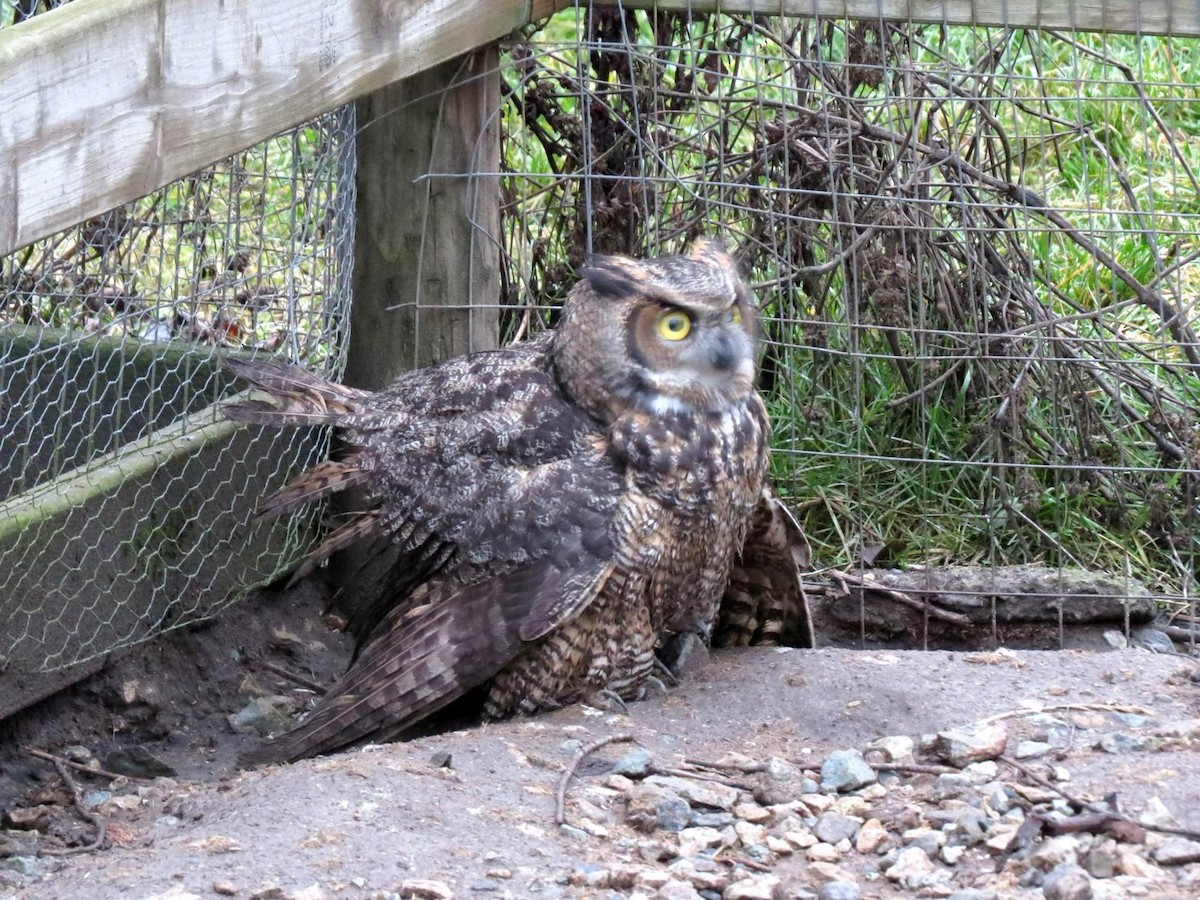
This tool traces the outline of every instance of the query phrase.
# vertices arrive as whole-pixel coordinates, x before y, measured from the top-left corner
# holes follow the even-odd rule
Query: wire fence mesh
[[[212,614],[237,596],[237,585],[267,577],[310,536],[311,522],[283,523],[264,535],[250,527],[255,492],[323,454],[328,441],[297,433],[256,440],[231,440],[209,407],[233,386],[219,368],[222,356],[237,349],[271,351],[336,377],[344,366],[353,230],[353,107],[331,113],[223,161],[137,201],[0,259],[0,514],[0,664],[17,662],[17,670],[48,670],[74,664]],[[5,28],[39,10],[38,5],[6,3],[0,21]]]
[[[801,517],[819,566],[862,575],[869,567],[1042,563],[1060,574],[1075,566],[1112,573],[1105,590],[1124,600],[1152,593],[1186,633],[1194,615],[1200,345],[1194,333],[1194,299],[1200,295],[1200,83],[1195,39],[883,22],[713,15],[584,7],[561,14],[505,44],[502,60],[502,296],[470,301],[500,307],[502,341],[545,327],[588,253],[676,251],[697,234],[722,234],[751,279],[764,310],[763,384],[775,421],[773,479]],[[207,406],[223,391],[212,362],[231,347],[268,349],[335,376],[343,365],[353,201],[353,111],[344,109],[0,262],[0,410],[7,444],[0,480],[11,499]],[[320,439],[285,434],[269,455],[230,444],[193,472],[139,490],[136,515],[108,528],[108,542],[80,543],[89,521],[59,520],[55,534],[18,524],[20,553],[62,544],[70,578],[15,560],[0,576],[0,656],[36,649],[47,668],[76,662],[215,611],[229,596],[211,589],[247,523],[228,521],[182,558],[173,540],[204,515],[194,506],[252,492],[246,473],[278,485],[287,466],[307,464],[327,448]],[[151,579],[157,599],[146,609],[112,601],[112,586],[88,578],[89,554],[121,554],[128,579]],[[222,491],[198,498],[195,483],[217,470]],[[21,20],[19,4],[0,0],[0,24]],[[286,541],[303,541],[304,523],[291,523]]]
[[[819,565],[860,572],[872,566],[1041,563],[1062,574],[1077,566],[1112,573],[1106,592],[1132,599],[1148,588],[1184,626],[1195,611],[1198,356],[1193,313],[1200,279],[1200,82],[1195,39],[916,24],[624,11],[600,7],[564,14],[510,50],[505,97],[506,299],[524,316],[521,298],[560,297],[586,252],[672,252],[699,232],[724,234],[754,283],[766,317],[763,383],[774,415],[774,478],[801,517]]]

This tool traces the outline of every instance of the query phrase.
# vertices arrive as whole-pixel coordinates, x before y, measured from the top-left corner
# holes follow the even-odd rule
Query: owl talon
[[[657,674],[662,676],[661,680],[654,676],[650,676],[663,690],[666,694],[666,685],[673,687],[679,686],[680,682],[678,677],[662,659],[656,656],[653,665],[653,669]]]
[[[617,693],[606,688],[594,692],[586,701],[588,705],[617,714],[628,715],[629,711],[627,704]]]
[[[659,692],[660,697],[665,698],[669,693],[669,688],[664,682],[654,675],[647,676],[640,699],[646,699],[648,693],[648,689],[652,688]],[[678,686],[678,680],[671,676],[670,677],[673,686]]]

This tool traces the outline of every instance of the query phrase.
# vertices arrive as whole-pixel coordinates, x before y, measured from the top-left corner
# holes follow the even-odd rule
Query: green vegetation
[[[515,332],[564,290],[585,251],[675,250],[696,233],[721,233],[737,251],[758,289],[765,316],[764,380],[775,422],[774,476],[802,516],[819,563],[1068,562],[1130,574],[1169,596],[1193,592],[1200,385],[1191,309],[1200,291],[1200,89],[1194,40],[911,26],[596,12],[590,23],[571,11],[513,50],[505,114],[507,282]]]

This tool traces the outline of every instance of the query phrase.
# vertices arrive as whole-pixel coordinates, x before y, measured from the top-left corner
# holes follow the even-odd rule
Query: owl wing
[[[753,513],[742,549],[734,564],[729,583],[722,600],[713,642],[717,646],[778,645],[813,647],[815,642],[807,599],[799,575],[810,566],[811,549],[791,510],[765,485],[762,494]]]
[[[542,517],[538,522],[516,528],[525,544],[520,560],[504,549],[513,532],[503,524],[488,558],[462,564],[418,585],[403,602],[385,615],[344,677],[332,687],[309,717],[292,730],[243,757],[243,762],[251,765],[290,760],[330,752],[366,739],[391,740],[470,690],[487,682],[516,657],[525,642],[536,639],[581,613],[596,596],[617,567],[617,536],[612,526],[621,506],[620,478],[609,461],[598,455],[569,466],[561,462],[542,467],[510,482],[508,496],[496,495],[495,503],[559,510],[558,518]]]

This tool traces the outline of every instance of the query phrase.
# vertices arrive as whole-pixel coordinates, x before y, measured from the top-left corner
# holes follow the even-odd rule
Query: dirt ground
[[[1185,828],[1200,829],[1200,752],[1185,745],[1151,752],[1109,753],[1093,748],[1098,735],[1142,723],[1161,725],[1200,717],[1200,695],[1194,659],[1135,650],[990,653],[829,649],[756,649],[718,652],[667,696],[631,705],[629,716],[615,716],[578,706],[540,717],[461,729],[260,771],[237,772],[235,756],[260,738],[230,720],[258,695],[286,695],[296,703],[311,695],[264,664],[326,684],[344,667],[349,646],[320,616],[326,597],[311,583],[295,591],[246,604],[204,628],[175,634],[127,655],[94,679],[11,720],[0,744],[0,812],[46,808],[49,825],[0,831],[0,898],[176,898],[221,896],[296,898],[394,896],[412,879],[441,881],[460,897],[625,897],[629,891],[572,885],[573,876],[619,860],[645,862],[645,836],[629,830],[615,805],[602,835],[561,829],[555,825],[555,791],[581,744],[626,731],[664,764],[738,753],[757,761],[779,756],[813,772],[830,751],[858,747],[886,735],[920,735],[1004,714],[1011,741],[1035,730],[1020,712],[1050,707],[1079,730],[1054,761],[1070,770],[1070,792],[1092,800],[1116,792],[1123,810],[1136,815],[1156,796]],[[152,776],[164,764],[176,774],[143,781],[76,775],[85,796],[106,822],[108,849],[62,857],[36,855],[38,848],[88,842],[95,826],[79,817],[54,766],[29,754],[30,747],[93,760],[107,769]],[[572,799],[600,784],[611,764],[634,746],[614,743],[592,754],[571,784]],[[786,887],[807,885],[803,855],[782,856],[770,866]],[[862,897],[910,895],[877,875],[862,881]],[[1142,896],[1189,896],[1167,890]],[[971,883],[961,866],[958,887]]]

